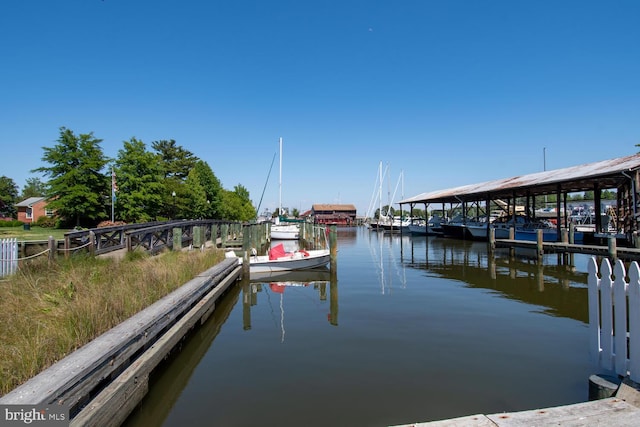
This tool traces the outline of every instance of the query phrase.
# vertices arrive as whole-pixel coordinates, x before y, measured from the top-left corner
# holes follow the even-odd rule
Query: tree
[[[161,140],[152,142],[152,146],[160,158],[165,178],[174,178],[181,181],[186,178],[198,159],[193,153],[176,144],[176,140]]]
[[[182,218],[199,219],[208,217],[210,201],[208,201],[204,186],[201,184],[201,180],[198,172],[194,167],[190,172],[186,179],[184,187],[186,191],[185,198],[185,205],[182,212]]]
[[[249,193],[246,188],[239,184],[234,189],[234,191],[223,190],[222,195],[222,218],[227,220],[246,221],[256,218],[256,214],[255,209],[249,197]]]
[[[221,193],[223,190],[221,183],[215,175],[209,165],[204,160],[198,160],[196,163],[194,168],[197,173],[200,183],[205,191],[207,203],[207,209],[204,214],[204,218],[217,219],[221,219],[220,213],[221,207]]]
[[[116,175],[118,190],[116,194],[115,216],[127,222],[147,222],[156,219],[160,212],[162,203],[162,195],[164,188],[162,181],[162,169],[155,154],[147,150],[143,142],[132,137],[129,141],[124,141],[123,149],[119,150],[117,159],[114,166]]]
[[[57,211],[59,216],[68,221],[75,221],[76,225],[86,224],[91,225],[99,220],[107,217],[105,201],[109,198],[109,178],[101,172],[109,161],[104,155],[100,146],[102,140],[94,138],[93,133],[76,135],[71,130],[61,127],[57,144],[53,147],[43,147],[44,154],[41,160],[51,165],[34,169],[33,172],[41,172],[50,178],[46,196],[50,199],[48,207]]]
[[[31,197],[41,197],[46,195],[47,191],[46,184],[36,177],[32,177],[27,179],[22,191],[21,198],[24,199]]]
[[[0,217],[4,217],[17,218],[17,213],[14,205],[17,203],[18,193],[18,187],[12,179],[5,176],[0,176]]]

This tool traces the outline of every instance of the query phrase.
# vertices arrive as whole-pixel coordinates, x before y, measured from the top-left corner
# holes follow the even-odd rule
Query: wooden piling
[[[538,258],[541,258],[544,252],[543,243],[543,230],[541,229],[537,229],[536,232],[536,249]]]
[[[614,236],[609,236],[608,239],[608,255],[611,260],[615,261],[617,258],[617,246],[616,237]]]
[[[515,241],[515,226],[514,228],[513,226],[509,228],[509,239],[513,241],[514,239]],[[515,248],[511,246],[509,249],[509,254],[510,258],[514,257],[515,255]]]
[[[337,225],[331,225],[329,229],[329,234],[330,256],[330,267],[332,272],[337,272]]]
[[[178,227],[174,227],[173,230],[173,240],[172,238],[173,244],[173,250],[181,250],[182,248],[182,229]]]
[[[201,226],[197,225],[193,227],[193,241],[192,243],[194,248],[200,248],[203,244],[202,235],[203,235]]]
[[[496,244],[495,241],[495,229],[492,227],[488,227],[489,231],[489,246],[488,244],[489,252],[492,253],[495,251]]]
[[[574,244],[575,242],[575,224],[573,223],[572,222],[569,226],[569,242],[570,244]]]

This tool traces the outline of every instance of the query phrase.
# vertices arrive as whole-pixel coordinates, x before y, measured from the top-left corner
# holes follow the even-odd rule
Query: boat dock
[[[540,426],[603,426],[631,427],[640,425],[640,392],[635,388],[623,382],[618,389],[615,396],[598,400],[555,407],[514,412],[497,413],[487,415],[479,414],[450,419],[427,422],[422,422],[393,426],[397,427],[517,427]]]
[[[529,241],[510,239],[496,239],[490,242],[492,248],[522,248],[534,250],[540,255],[546,253],[573,254],[575,253],[608,257],[611,259],[622,259],[632,261],[640,260],[640,249],[624,247],[617,247],[615,239],[611,238],[607,246],[601,245],[593,245],[575,244],[564,242],[549,242]]]

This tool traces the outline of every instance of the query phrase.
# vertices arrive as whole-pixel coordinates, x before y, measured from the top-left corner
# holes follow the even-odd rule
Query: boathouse
[[[314,204],[312,207],[311,214],[314,219],[314,222],[320,224],[335,224],[341,226],[350,226],[356,224],[356,207],[352,204]]]
[[[567,196],[572,193],[594,191],[595,235],[603,237],[608,233],[614,233],[627,239],[628,243],[635,245],[634,236],[636,236],[639,228],[640,203],[638,191],[639,185],[640,153],[628,156],[560,169],[546,171],[420,194],[400,201],[400,208],[409,204],[411,212],[417,204],[424,205],[425,212],[430,205],[437,204],[433,209],[451,210],[455,208],[461,210],[464,218],[483,215],[488,219],[491,209],[486,207],[499,205],[503,201],[507,202],[506,212],[513,213],[515,222],[515,206],[524,205],[526,214],[535,218],[536,214],[536,202],[546,195],[555,195],[554,222],[558,225],[558,241],[560,241],[560,229],[568,224]],[[603,229],[603,204],[601,197],[601,190],[614,190],[616,194],[616,203],[609,213],[613,220],[615,230]]]

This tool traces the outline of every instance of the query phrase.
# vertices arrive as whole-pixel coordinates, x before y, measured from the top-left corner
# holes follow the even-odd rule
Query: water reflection
[[[370,230],[368,234],[370,255],[376,267],[376,271],[380,285],[380,292],[383,294],[390,292],[397,283],[400,288],[406,288],[406,281],[405,263],[399,262],[400,258],[397,255],[394,247],[401,246],[401,240],[404,240],[406,244],[411,242],[407,235],[385,232],[382,230]]]
[[[127,427],[140,426],[157,426],[162,425],[180,396],[183,390],[191,380],[195,370],[210,349],[214,341],[237,303],[240,292],[240,287],[230,287],[223,299],[216,303],[216,307],[209,319],[189,336],[185,338],[172,355],[163,361],[149,377],[149,392],[134,412],[128,417],[123,426]]]
[[[561,264],[555,256],[545,256],[542,266],[520,253],[498,252],[490,257],[483,243],[372,232],[362,227],[356,230],[338,228],[338,268],[314,277],[304,274],[297,277],[273,276],[242,282],[216,303],[216,309],[203,328],[182,343],[182,349],[155,379],[144,402],[128,422],[127,426],[244,425],[313,426],[392,425],[477,414],[531,409],[585,401],[588,397],[587,379],[594,371],[589,358],[584,258]],[[319,401],[328,410],[318,409]]]
[[[508,249],[496,251],[493,255],[487,251],[487,243],[435,237],[402,239],[402,265],[446,278],[464,282],[470,287],[490,290],[510,299],[516,300],[543,307],[542,311],[549,315],[571,318],[588,324],[587,272],[577,272],[573,256],[569,258],[552,254],[544,256],[542,264],[524,250],[510,254]]]
[[[264,294],[268,304],[273,309],[273,297],[277,295],[279,311],[279,325],[281,333],[281,342],[285,341],[285,293],[304,292],[306,297],[315,294],[319,301],[327,301],[327,288],[329,287],[330,310],[327,316],[329,323],[338,326],[338,300],[337,277],[331,274],[331,270],[324,268],[300,271],[278,272],[252,275],[251,280],[243,284],[243,330],[251,330],[251,307],[258,305],[258,294]]]

